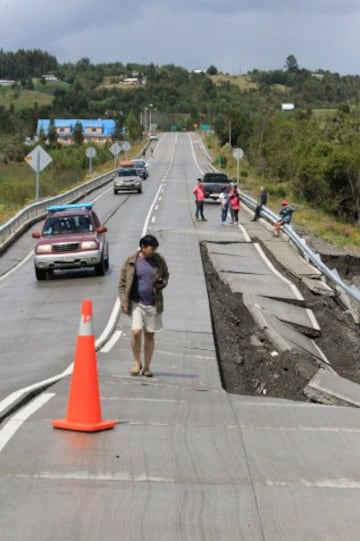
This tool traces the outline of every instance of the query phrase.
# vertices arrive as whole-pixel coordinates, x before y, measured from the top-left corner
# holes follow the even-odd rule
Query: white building
[[[281,106],[281,110],[284,111],[294,110],[295,109],[295,105],[292,103],[282,103]]]

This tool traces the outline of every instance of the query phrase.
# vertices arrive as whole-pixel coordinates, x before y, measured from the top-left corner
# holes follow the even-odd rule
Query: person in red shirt
[[[193,188],[193,193],[195,197],[195,206],[196,204],[195,219],[198,221],[207,221],[207,220],[204,216],[204,205],[205,193],[204,186],[202,180],[203,179],[198,178],[197,181],[197,185]]]
[[[238,188],[235,184],[230,191],[229,194],[229,201],[231,212],[232,217],[232,221],[236,226],[238,223],[238,216],[240,208],[240,196]]]

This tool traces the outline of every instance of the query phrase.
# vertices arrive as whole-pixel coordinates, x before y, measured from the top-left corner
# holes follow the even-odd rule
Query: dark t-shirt
[[[153,288],[154,278],[156,271],[156,267],[155,260],[152,258],[137,257],[135,264],[135,275],[131,293],[131,300],[138,303],[149,306],[154,304],[155,301]]]

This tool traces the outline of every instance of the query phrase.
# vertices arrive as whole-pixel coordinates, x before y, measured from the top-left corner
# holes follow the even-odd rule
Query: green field
[[[50,105],[53,100],[53,96],[49,94],[43,92],[27,90],[20,90],[16,88],[2,87],[0,90],[0,105],[7,109],[12,105],[16,110],[20,110],[26,108],[33,108],[35,103],[40,107],[43,106]]]
[[[33,108],[35,103],[36,103],[38,107],[45,106],[52,104],[53,100],[54,90],[61,88],[69,88],[68,84],[62,81],[50,81],[45,84],[41,83],[39,79],[33,79],[34,90],[30,90],[24,89],[18,86],[14,87],[0,87],[0,106],[4,107],[7,109],[12,105],[17,111],[26,108]]]

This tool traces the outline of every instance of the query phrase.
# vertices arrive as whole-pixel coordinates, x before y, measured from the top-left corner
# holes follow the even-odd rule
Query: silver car
[[[149,175],[148,166],[148,165],[146,161],[144,159],[140,158],[136,158],[131,160],[133,165],[138,171],[139,174],[144,181]]]
[[[118,169],[113,181],[113,188],[114,194],[124,191],[135,191],[138,193],[142,193],[142,179],[139,175],[138,170],[134,167],[123,167]]]

